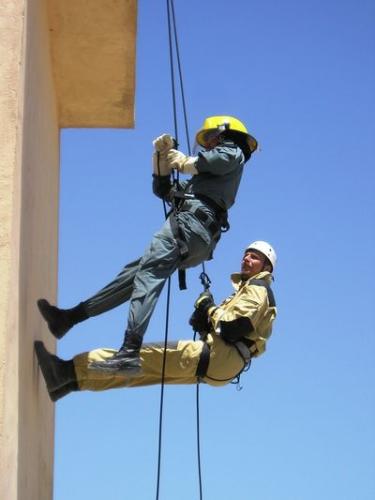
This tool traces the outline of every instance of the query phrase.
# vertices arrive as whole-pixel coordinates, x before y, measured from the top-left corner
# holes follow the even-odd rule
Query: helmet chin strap
[[[222,123],[224,124],[218,125],[216,133],[216,137],[219,141],[219,143],[222,143],[224,139],[224,138],[222,135],[225,131],[230,129],[230,124],[227,122]]]
[[[263,271],[267,271],[272,273],[273,269],[272,270],[272,265],[267,257],[265,257],[265,259],[261,272]],[[267,268],[269,269],[266,269]]]
[[[220,134],[225,131],[230,129],[230,124],[227,122],[222,123],[224,124],[218,125],[217,129],[219,133]]]

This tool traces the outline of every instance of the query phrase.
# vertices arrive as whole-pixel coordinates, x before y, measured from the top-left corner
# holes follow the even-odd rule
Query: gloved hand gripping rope
[[[206,290],[201,293],[196,301],[195,300],[194,307],[195,309],[190,318],[189,323],[192,327],[195,332],[199,332],[203,337],[207,335],[210,330],[211,323],[208,312],[211,307],[215,306],[214,300],[210,290]]]

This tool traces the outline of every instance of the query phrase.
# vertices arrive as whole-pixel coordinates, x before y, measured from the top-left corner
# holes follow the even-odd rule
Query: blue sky
[[[222,388],[201,387],[202,473],[205,500],[219,500],[234,497],[261,500],[371,500],[375,497],[374,296],[374,147],[375,83],[374,36],[375,3],[367,0],[297,1],[175,1],[191,137],[206,117],[213,114],[231,114],[243,120],[262,146],[247,165],[236,203],[230,213],[231,231],[223,236],[213,260],[206,265],[217,302],[232,292],[228,275],[237,270],[244,247],[255,239],[267,239],[276,247],[279,259],[274,286],[279,313],[266,355],[254,361],[250,371],[242,378],[243,388],[239,393],[233,385]],[[59,272],[59,306],[70,307],[102,288],[129,261],[142,254],[151,237],[164,221],[161,202],[151,192],[151,168],[152,140],[162,132],[173,132],[165,3],[140,0],[138,22],[135,130],[63,130],[61,136],[61,196]],[[71,394],[56,404],[55,500],[144,499],[155,498],[160,387]],[[165,395],[164,436],[160,500],[189,500],[199,498],[195,438],[195,387],[168,386]],[[79,325],[58,343],[58,354],[67,359],[80,352],[99,347],[120,347],[128,311],[126,305]],[[188,290],[180,293],[174,276],[170,328],[170,339],[192,337],[187,321],[200,288],[199,268],[188,271]],[[146,335],[146,341],[163,339],[165,298],[163,294]],[[180,120],[180,150],[187,150]]]

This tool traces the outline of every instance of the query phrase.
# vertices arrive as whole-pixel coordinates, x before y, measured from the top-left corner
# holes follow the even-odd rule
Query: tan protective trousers
[[[149,343],[143,345],[141,351],[142,375],[133,377],[122,375],[114,375],[110,373],[99,373],[88,368],[89,364],[93,361],[103,360],[112,356],[116,351],[112,349],[103,348],[80,354],[73,358],[78,383],[80,390],[86,390],[99,391],[114,388],[147,386],[161,383],[164,347],[164,343]],[[203,341],[191,341],[182,340],[175,342],[168,342],[165,372],[165,384],[193,384],[197,382],[196,371],[203,346]],[[235,348],[225,343],[216,335],[208,335],[207,342],[211,349],[209,367],[206,375],[201,381],[214,386],[221,386],[230,382],[244,367],[244,361]]]

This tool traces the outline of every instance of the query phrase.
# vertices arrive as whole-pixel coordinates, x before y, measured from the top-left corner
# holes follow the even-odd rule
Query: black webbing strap
[[[178,277],[179,289],[181,290],[185,290],[187,289],[186,278],[186,270],[184,269],[178,269]]]
[[[179,249],[180,255],[182,259],[186,258],[188,255],[188,247],[186,243],[184,235],[178,223],[178,213],[172,211],[169,216],[169,218],[173,235],[177,242]],[[185,269],[179,269],[178,272],[179,289],[183,290],[187,289],[186,282],[186,273]]]
[[[178,214],[174,212],[171,212],[169,216],[169,217],[171,228],[173,235],[177,242],[179,249],[181,258],[183,259],[187,257],[189,253],[185,238],[183,233],[179,225],[178,220]]]
[[[195,376],[196,375],[199,379],[205,376],[207,372],[209,364],[210,358],[210,348],[206,341],[205,343],[204,341],[200,357],[198,363]]]
[[[193,212],[192,212],[198,219],[203,226],[210,232],[212,237],[214,238],[220,234],[221,232],[221,228],[220,224],[213,219],[205,212],[200,208],[199,207]]]
[[[262,286],[266,288],[270,307],[276,307],[276,304],[274,295],[272,290],[268,283],[265,280],[261,279],[253,279],[255,280],[250,280],[249,284],[252,285]]]

